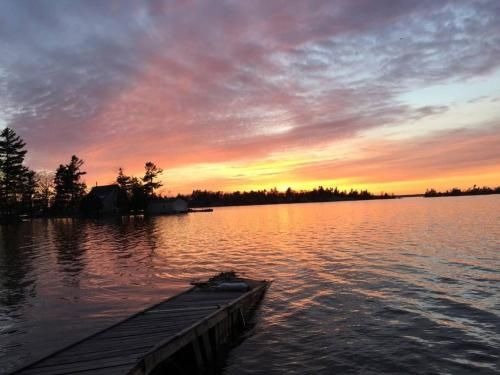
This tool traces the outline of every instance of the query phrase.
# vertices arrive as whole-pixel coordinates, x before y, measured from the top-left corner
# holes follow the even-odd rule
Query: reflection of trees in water
[[[0,306],[22,305],[28,296],[35,297],[37,276],[40,271],[56,272],[56,274],[45,276],[50,279],[61,277],[60,281],[65,287],[80,288],[88,267],[96,267],[106,269],[113,274],[107,277],[127,279],[127,282],[143,283],[155,275],[154,259],[156,249],[164,247],[159,236],[159,223],[155,220],[142,217],[124,217],[105,220],[93,221],[70,219],[60,219],[38,220],[13,226],[0,226]],[[55,254],[55,264],[51,263],[52,254]]]
[[[115,271],[120,273],[120,277],[127,277],[129,282],[133,284],[142,283],[146,280],[150,280],[154,272],[153,261],[155,250],[158,246],[157,229],[151,219],[140,216],[135,217],[124,217],[119,219],[119,222],[108,223],[103,223],[106,227],[106,234],[112,236],[110,240],[107,244],[108,250],[114,254],[114,267]]]
[[[52,227],[50,231],[53,235],[53,241],[57,256],[57,263],[63,276],[62,282],[67,286],[74,287],[79,287],[86,269],[91,275],[95,272],[101,276],[108,273],[108,277],[116,278],[133,277],[126,282],[136,282],[150,274],[154,273],[152,266],[153,255],[157,246],[157,229],[151,220],[140,217],[132,217],[110,218],[95,220],[85,220],[65,219],[52,221]]]
[[[30,223],[16,225],[0,226],[0,305],[5,306],[16,306],[23,303],[27,295],[34,297],[36,293],[35,284],[36,279],[32,273],[33,268],[34,230],[34,226]]]
[[[69,286],[78,286],[81,278],[81,274],[85,267],[85,258],[86,224],[75,219],[57,219],[52,222],[52,227],[54,235],[54,243],[57,253],[57,262],[63,274],[63,283]]]
[[[118,242],[122,251],[128,251],[132,257],[137,256],[152,256],[157,245],[157,241],[154,224],[150,218],[139,216],[141,217],[129,217],[123,218],[119,227],[118,238]]]
[[[147,250],[147,253],[150,257],[152,259],[156,250],[158,247],[158,234],[157,221],[153,218],[146,218],[143,229],[144,235],[144,244]]]

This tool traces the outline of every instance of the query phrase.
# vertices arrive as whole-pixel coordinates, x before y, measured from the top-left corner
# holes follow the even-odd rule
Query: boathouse
[[[164,215],[173,214],[188,213],[188,205],[186,201],[182,199],[178,198],[173,199],[161,198],[151,199],[148,203],[146,209],[146,213],[150,215]]]

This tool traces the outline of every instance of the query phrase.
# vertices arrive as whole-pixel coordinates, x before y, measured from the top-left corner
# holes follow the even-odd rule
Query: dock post
[[[205,367],[203,358],[199,342],[199,337],[193,338],[192,345],[195,356],[197,368],[197,374],[201,374],[200,375],[204,374]]]

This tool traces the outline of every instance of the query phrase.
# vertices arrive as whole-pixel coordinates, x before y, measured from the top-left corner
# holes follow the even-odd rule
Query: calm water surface
[[[219,208],[214,212],[148,219],[134,218],[110,221],[38,220],[16,227],[0,227],[0,372],[6,372],[48,353],[185,288],[188,281],[221,270],[235,269],[248,276],[275,279],[257,315],[257,325],[251,336],[230,354],[225,374],[310,374],[389,373],[492,374],[500,372],[500,196],[426,199],[421,198],[381,201]]]

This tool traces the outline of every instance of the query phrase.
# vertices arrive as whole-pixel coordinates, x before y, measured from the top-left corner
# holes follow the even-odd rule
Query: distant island
[[[195,190],[189,195],[178,195],[178,198],[188,201],[190,207],[241,206],[246,205],[284,204],[291,203],[326,202],[343,201],[381,199],[392,199],[397,197],[392,194],[382,193],[379,195],[375,195],[365,190],[360,191],[353,189],[348,191],[335,188],[320,186],[311,190],[302,190],[296,191],[289,187],[286,191],[279,191],[275,188],[268,190],[225,192],[219,191]]]
[[[458,188],[454,188],[450,190],[447,190],[443,192],[439,192],[434,189],[429,189],[424,193],[424,197],[430,198],[435,197],[458,196],[477,195],[483,195],[500,194],[500,185],[494,188],[486,187],[479,187],[475,185],[467,190],[462,190]]]

